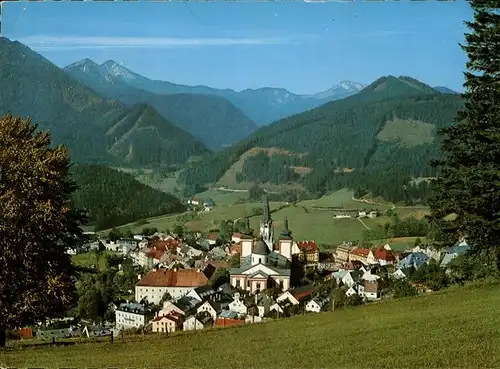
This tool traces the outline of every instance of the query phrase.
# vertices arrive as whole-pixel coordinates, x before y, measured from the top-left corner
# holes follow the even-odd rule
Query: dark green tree
[[[439,169],[438,177],[433,183],[434,195],[429,201],[433,234],[437,242],[443,245],[451,244],[461,236],[466,236],[473,253],[487,253],[491,261],[500,269],[500,105],[500,3],[496,0],[470,1],[474,14],[474,22],[465,22],[471,31],[466,36],[466,44],[461,46],[468,56],[465,87],[467,91],[462,95],[465,102],[465,108],[459,112],[455,124],[440,131],[443,136],[441,149],[445,155],[444,159],[430,163]]]
[[[71,258],[66,252],[67,248],[78,244],[82,236],[81,224],[86,218],[72,207],[70,198],[76,187],[68,178],[69,166],[69,154],[67,148],[61,146],[51,147],[51,133],[38,131],[38,126],[31,123],[31,120],[7,115],[0,119],[0,209],[0,346],[6,346],[6,329],[13,329],[46,320],[45,318],[61,314],[74,303],[75,295],[73,279],[75,272],[71,262]]]

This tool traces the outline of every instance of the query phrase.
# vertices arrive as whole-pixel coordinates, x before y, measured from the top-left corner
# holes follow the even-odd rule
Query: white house
[[[183,330],[187,331],[194,330],[201,330],[212,326],[213,322],[211,318],[202,319],[194,315],[192,315],[184,321],[183,326]]]
[[[182,327],[182,315],[173,313],[165,316],[158,316],[153,319],[152,326],[152,332],[174,332]]]
[[[329,301],[329,299],[327,298],[314,298],[308,302],[305,307],[305,310],[309,312],[313,312],[320,313]]]
[[[186,296],[194,298],[201,302],[202,301],[206,298],[214,294],[215,294],[215,292],[211,286],[207,285],[208,286],[204,286],[198,287],[190,291]]]
[[[211,316],[214,321],[217,317],[218,314],[222,311],[219,304],[211,300],[207,300],[201,304],[197,309],[197,313],[206,312]]]
[[[144,327],[149,321],[153,316],[152,312],[147,308],[140,304],[134,303],[122,303],[119,307],[115,309],[116,328],[120,330],[124,329],[137,328]]]
[[[351,287],[345,292],[346,296],[350,297],[359,293],[357,292],[356,287],[356,286],[353,286]]]
[[[244,302],[240,298],[240,297],[239,293],[235,293],[234,298],[234,299],[229,305],[229,311],[231,311],[237,313],[242,316],[247,315],[248,311],[248,308]]]

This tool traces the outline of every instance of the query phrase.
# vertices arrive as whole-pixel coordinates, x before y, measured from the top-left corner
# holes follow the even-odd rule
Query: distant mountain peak
[[[119,77],[123,79],[126,83],[130,83],[138,79],[140,75],[138,75],[122,65],[113,60],[109,60],[101,64],[101,67],[108,73],[114,77]]]
[[[333,86],[329,89],[312,95],[308,95],[307,97],[317,99],[339,99],[344,98],[357,93],[363,89],[366,85],[354,81],[344,80]]]

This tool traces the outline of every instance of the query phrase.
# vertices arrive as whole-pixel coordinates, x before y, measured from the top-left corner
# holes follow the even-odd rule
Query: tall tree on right
[[[496,0],[470,0],[475,19],[471,22],[465,22],[470,30],[466,35],[466,44],[461,46],[468,56],[465,75],[466,80],[464,97],[465,107],[458,115],[455,124],[441,131],[443,138],[442,143],[443,159],[430,164],[438,168],[438,177],[433,183],[434,194],[429,202],[431,213],[429,217],[436,241],[447,246],[461,236],[466,236],[472,252],[486,256],[500,269],[500,2]]]

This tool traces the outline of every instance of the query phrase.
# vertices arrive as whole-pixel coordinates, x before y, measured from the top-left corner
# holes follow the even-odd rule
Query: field
[[[49,368],[72,367],[136,367],[271,368],[359,368],[363,367],[396,368],[500,368],[500,287],[496,285],[476,285],[405,299],[381,302],[362,307],[312,315],[299,316],[265,323],[232,328],[213,329],[200,332],[175,334],[168,337],[157,335],[121,339],[117,338],[114,343],[92,343],[61,347],[35,348],[27,346],[0,350],[0,367],[39,367]]]
[[[288,205],[282,202],[270,202],[276,236],[283,230],[284,218],[288,217],[290,227],[296,240],[314,240],[325,248],[333,247],[344,241],[361,240],[364,231],[386,223],[390,218],[383,216],[373,219],[334,219],[332,213],[332,208],[358,209],[362,208],[384,210],[391,206],[384,204],[372,204],[353,199],[353,193],[348,190],[341,190],[314,200],[307,200]],[[221,221],[230,219],[234,220],[249,216],[251,227],[258,232],[261,216],[257,215],[252,216],[258,209],[262,209],[262,204],[258,202],[241,203],[247,198],[247,192],[226,192],[213,189],[195,196],[201,199],[212,198],[216,205],[211,212],[196,214],[192,213],[172,216],[164,216],[148,219],[148,224],[131,224],[120,227],[122,229],[128,228],[135,232],[140,232],[143,227],[154,227],[162,231],[170,230],[177,225],[182,225],[188,229],[204,232],[219,228]],[[406,217],[411,215],[422,216],[427,209],[417,207],[415,208],[392,208],[399,216]],[[414,243],[414,239],[409,240],[399,240],[397,248],[403,248]]]
[[[99,253],[90,252],[72,255],[72,260],[74,265],[82,267],[89,267],[92,265],[98,265],[99,270],[103,271],[107,268],[106,257],[107,255],[111,255],[115,254],[111,251],[103,251]]]

